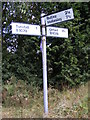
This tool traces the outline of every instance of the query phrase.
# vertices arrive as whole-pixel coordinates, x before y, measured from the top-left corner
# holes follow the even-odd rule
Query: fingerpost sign
[[[45,17],[46,21],[46,24],[47,26],[53,24],[65,21],[69,20],[74,19],[73,11],[71,7],[70,9],[59,12],[49,15]]]
[[[64,38],[68,38],[68,30],[67,28],[63,28],[48,26],[52,24],[58,23],[69,20],[74,19],[73,11],[71,7],[70,9],[59,12],[46,16],[45,15],[43,12],[41,15],[41,19],[42,35],[41,33],[40,26],[38,25],[27,24],[23,23],[13,22],[11,23],[12,27],[12,34],[26,35],[30,35],[41,36],[42,40],[42,55],[43,71],[43,85],[44,101],[44,112],[47,116],[48,112],[48,97],[47,82],[47,63],[46,48],[46,37],[55,37]],[[45,32],[45,28],[46,26],[46,30]]]
[[[63,28],[53,27],[48,27],[46,28],[47,32],[46,30],[47,36],[48,37],[55,37],[68,38],[68,29],[67,28]]]
[[[41,34],[40,30],[40,26],[38,25],[27,24],[23,23],[13,22],[11,23],[12,27],[12,34],[16,34],[27,35],[33,35],[40,36]]]

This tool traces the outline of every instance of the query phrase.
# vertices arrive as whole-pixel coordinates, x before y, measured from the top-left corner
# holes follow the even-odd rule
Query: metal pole
[[[45,22],[44,18],[43,18],[45,14],[43,13],[41,14],[41,18],[42,32],[42,54],[43,68],[43,86],[44,100],[44,110],[45,114],[48,114],[48,98],[47,85],[47,63],[46,50],[46,42],[45,29]]]

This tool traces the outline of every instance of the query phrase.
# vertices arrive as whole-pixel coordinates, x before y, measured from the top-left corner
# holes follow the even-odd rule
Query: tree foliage
[[[12,21],[15,22],[21,22],[31,24],[38,24],[40,25],[41,20],[40,15],[42,11],[46,14],[51,14],[54,12],[62,11],[69,8],[73,8],[74,15],[74,19],[66,22],[55,24],[53,26],[63,27],[64,28],[68,28],[69,32],[69,36],[67,39],[63,38],[56,38],[52,37],[48,38],[47,36],[47,50],[48,80],[48,84],[58,87],[65,85],[69,85],[71,86],[79,84],[88,80],[89,74],[89,54],[90,48],[89,50],[90,45],[89,42],[90,30],[89,26],[90,18],[90,7],[89,9],[90,2],[86,3],[75,3],[65,2],[61,3],[57,2],[47,3],[41,2],[43,3],[33,2],[21,2],[23,3],[17,2],[3,2],[2,6],[3,12],[2,25],[3,37],[3,65],[2,63],[3,72],[2,70],[3,76],[3,80],[4,82],[10,78],[11,76],[15,76],[19,81],[19,79],[24,80],[30,83],[31,84],[32,82],[35,86],[39,85],[42,89],[42,58],[40,50],[40,43],[41,39],[42,38],[33,36],[17,35],[12,35],[11,32],[11,27],[10,25]],[[10,51],[6,50],[9,49]]]

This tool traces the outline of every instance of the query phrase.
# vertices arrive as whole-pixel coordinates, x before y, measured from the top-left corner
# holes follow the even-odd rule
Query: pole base
[[[43,118],[48,118],[48,113],[44,113],[43,116]]]

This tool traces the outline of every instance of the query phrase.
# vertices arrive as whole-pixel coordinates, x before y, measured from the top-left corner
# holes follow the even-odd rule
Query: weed
[[[34,85],[28,85],[20,80],[17,83],[13,84],[9,84],[3,87],[4,88],[5,88],[6,95],[4,100],[2,114],[3,118],[9,118],[7,117],[18,118],[31,118],[35,117],[36,118],[45,117],[44,113],[43,102],[43,91],[38,91],[38,88],[34,87],[32,86]],[[75,88],[64,90],[61,93],[59,90],[49,87],[48,92],[48,96],[49,112],[47,117],[52,118],[87,118],[88,116],[88,104],[87,106],[88,98],[88,91],[87,84],[83,85],[79,86],[81,87]],[[12,85],[13,87],[13,91],[11,94]]]

